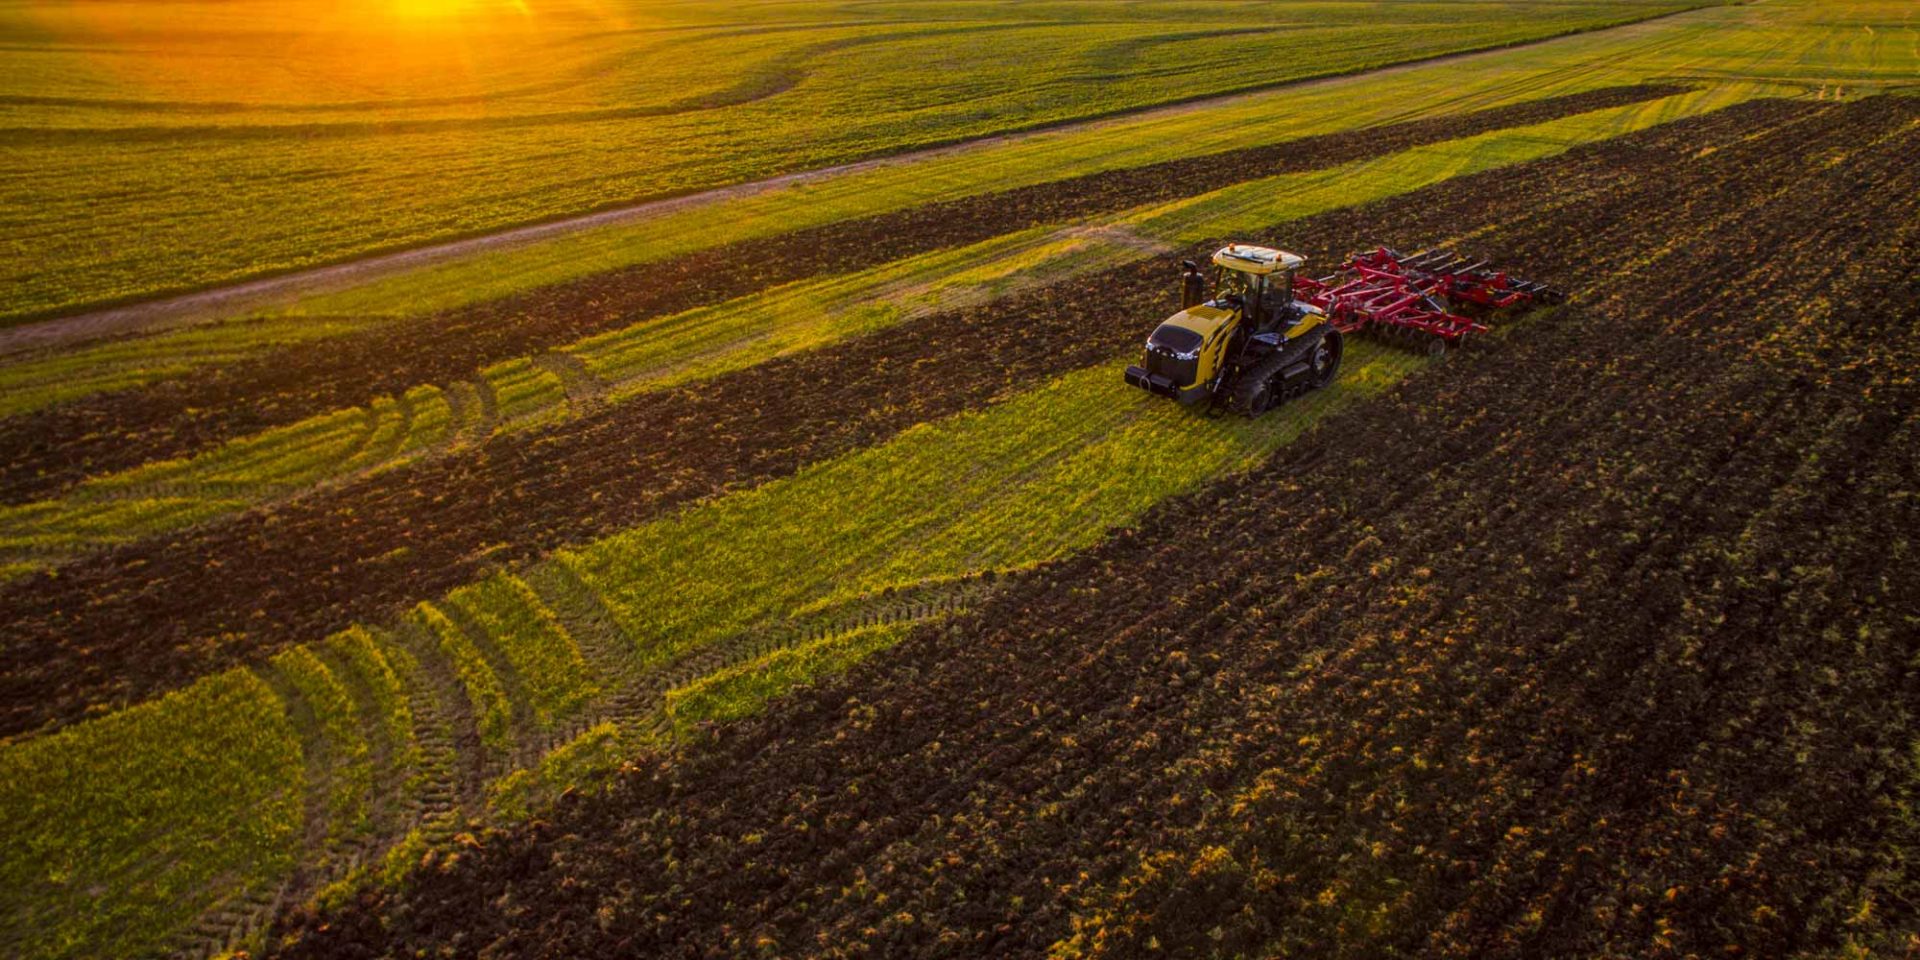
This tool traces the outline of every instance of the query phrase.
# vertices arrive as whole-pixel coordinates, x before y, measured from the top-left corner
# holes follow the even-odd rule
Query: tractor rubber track
[[[1071,559],[1011,577],[985,605],[671,756],[641,757],[605,796],[564,804],[537,822],[484,835],[457,863],[326,912],[283,915],[268,950],[281,958],[428,955],[722,957],[1280,955],[1481,957],[1902,955],[1920,921],[1911,863],[1920,730],[1920,566],[1912,563],[1920,488],[1920,271],[1920,104],[1882,97],[1807,116],[1831,141],[1770,137],[1662,166],[1619,191],[1483,236],[1582,264],[1611,258],[1625,268],[1601,284],[1579,283],[1561,318],[1513,327],[1494,352],[1435,366],[1282,449],[1263,468],[1158,507],[1139,526]],[[1805,325],[1787,303],[1812,303],[1820,323]]]
[[[375,620],[479,577],[485,570],[630,527],[687,502],[787,475],[805,465],[884,441],[904,428],[981,406],[1071,369],[1110,360],[1137,341],[1143,320],[1171,309],[1167,264],[1151,259],[977,308],[934,317],[600,412],[551,429],[497,438],[476,450],[390,476],[362,481],[174,536],[125,546],[0,588],[0,599],[13,614],[0,633],[7,669],[0,677],[0,735],[16,735],[165,692],[199,676],[359,621]],[[1626,190],[1714,142],[1737,160],[1745,137],[1787,123],[1806,124],[1809,136],[1841,133],[1837,117],[1808,106],[1774,101],[1751,104],[1525,167],[1456,180],[1394,202],[1333,213],[1288,225],[1288,241],[1314,255],[1332,257],[1385,235],[1437,241],[1470,224],[1524,221],[1547,185],[1576,177],[1602,194]],[[1059,303],[1099,304],[1097,308],[1061,312]]]
[[[807,229],[606,273],[493,301],[381,325],[376,329],[207,369],[147,387],[96,395],[0,421],[0,503],[20,503],[52,495],[82,479],[205,450],[224,441],[427,384],[469,379],[492,363],[564,345],[588,335],[818,275],[855,271],[911,255],[973,243],[1025,228],[1205,192],[1264,176],[1322,168],[1436,142],[1674,95],[1684,88],[1646,85],[1609,88],[1453,116],[1388,125],[1090,175]]]

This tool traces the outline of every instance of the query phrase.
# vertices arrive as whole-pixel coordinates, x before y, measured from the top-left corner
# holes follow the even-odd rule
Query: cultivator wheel
[[[1542,283],[1521,279],[1491,267],[1486,260],[1472,260],[1448,251],[1428,251],[1410,256],[1383,247],[1350,257],[1338,273],[1322,278],[1300,278],[1296,284],[1301,298],[1324,311],[1335,331],[1359,333],[1436,358],[1490,329],[1486,321],[1499,311],[1562,302],[1564,295]]]

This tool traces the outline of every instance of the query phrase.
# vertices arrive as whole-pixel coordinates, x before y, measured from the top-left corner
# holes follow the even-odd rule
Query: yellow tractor
[[[1295,273],[1305,259],[1273,248],[1238,243],[1225,246],[1212,255],[1211,297],[1195,263],[1184,261],[1183,309],[1159,325],[1147,340],[1143,363],[1126,369],[1125,382],[1189,406],[1221,405],[1247,416],[1258,416],[1282,402],[1334,382],[1343,352],[1342,333],[1331,325],[1320,307],[1294,297]]]

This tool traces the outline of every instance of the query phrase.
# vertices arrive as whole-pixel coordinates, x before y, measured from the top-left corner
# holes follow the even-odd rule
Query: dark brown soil
[[[1611,88],[1433,120],[1417,121],[1091,175],[789,233],[531,291],[509,298],[388,324],[365,333],[279,351],[139,389],[97,395],[0,421],[0,503],[18,503],[48,496],[84,478],[207,449],[225,440],[405,391],[416,385],[466,379],[489,364],[569,343],[587,335],[812,276],[858,270],[913,254],[977,242],[1015,230],[1202,192],[1276,173],[1325,167],[1423,144],[1671,95],[1676,87],[1638,86]]]
[[[903,428],[968,409],[1078,366],[1108,360],[1138,340],[1144,325],[1172,308],[1174,270],[1169,261],[1137,263],[968,311],[943,315],[803,355],[773,361],[698,386],[624,404],[549,431],[498,438],[477,451],[164,538],[132,545],[0,588],[0,598],[13,614],[0,633],[9,669],[0,675],[0,734],[16,734],[151,697],[202,675],[472,581],[487,569],[620,530],[693,499],[783,476],[804,465],[882,441]],[[1469,223],[1518,222],[1540,212],[1543,186],[1572,178],[1600,194],[1635,182],[1648,162],[1674,163],[1706,142],[1731,142],[1785,122],[1823,123],[1821,115],[1784,103],[1767,103],[1691,122],[1685,127],[1518,170],[1455,182],[1406,201],[1335,213],[1289,226],[1288,243],[1323,260],[1389,236],[1408,243],[1447,236]]]
[[[1920,567],[1913,558],[1920,524],[1920,271],[1920,103],[1883,98],[1838,107],[1794,106],[1801,124],[1692,158],[1664,130],[1521,171],[1585,190],[1602,172],[1576,165],[1613,150],[1647,165],[1640,175],[1487,236],[1489,247],[1522,246],[1581,292],[1558,320],[1521,326],[1494,353],[1456,358],[1327,423],[1251,474],[1157,509],[1140,527],[1072,559],[1015,578],[993,603],[670,757],[646,758],[603,798],[567,802],[548,819],[487,836],[393,892],[374,892],[337,911],[284,916],[276,955],[292,957],[1038,956],[1065,940],[1067,956],[1776,957],[1857,948],[1860,956],[1911,954],[1920,925],[1914,802],[1920,791]],[[1632,268],[1600,287],[1571,281],[1606,262]]]

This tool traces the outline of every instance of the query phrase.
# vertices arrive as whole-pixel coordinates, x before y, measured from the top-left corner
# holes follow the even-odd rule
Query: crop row
[[[0,428],[0,494],[15,502],[62,488],[81,479],[192,453],[225,441],[433,383],[473,377],[486,366],[721,300],[753,296],[792,281],[874,268],[909,256],[982,242],[1028,228],[1120,211],[1144,202],[1177,199],[1276,173],[1317,169],[1426,144],[1665,97],[1673,88],[1641,87],[1604,89],[1474,113],[1296,139],[1278,144],[1115,170],[1111,161],[1096,173],[982,194],[994,182],[978,181],[957,200],[914,204],[922,196],[944,197],[935,180],[908,194],[845,192],[836,203],[810,189],[753,197],[716,227],[711,210],[676,211],[641,232],[624,251],[653,251],[640,264],[443,312],[410,311],[386,324],[363,319],[374,310],[364,303],[308,304],[302,309],[355,319],[295,328],[288,344],[286,323],[228,324],[159,337],[162,370],[177,371],[186,360],[174,339],[206,344],[212,358],[246,357],[135,388],[74,398],[74,368],[104,369],[127,356],[127,345],[114,344],[15,366],[4,376],[23,402],[64,397],[67,403],[34,409],[15,407]],[[515,275],[486,257],[463,270]],[[360,330],[327,340],[328,350],[310,349],[315,335]],[[135,374],[120,362],[113,383]],[[406,289],[433,283],[415,276]]]
[[[292,915],[272,937],[278,956],[459,951],[557,955],[1184,955],[1477,956],[1896,955],[1912,948],[1915,757],[1916,547],[1914,376],[1920,125],[1914,104],[1884,99],[1809,116],[1845,119],[1829,138],[1769,137],[1674,164],[1601,203],[1519,226],[1528,242],[1560,241],[1569,259],[1617,258],[1555,322],[1521,327],[1490,363],[1449,364],[1332,419],[1254,472],[1152,512],[1136,530],[1012,582],[956,623],[917,631],[885,657],[670,757],[648,759],[536,825],[477,836],[458,861],[336,909]],[[1872,353],[1877,362],[1813,374],[1762,348],[1832,318],[1824,346]]]
[[[168,538],[132,544],[3,588],[17,615],[5,630],[13,668],[0,681],[11,732],[78,715],[93,705],[136,700],[305,636],[319,635],[476,579],[490,566],[519,561],[632,526],[693,500],[765,481],[1042,382],[1059,371],[1107,361],[1139,336],[1140,324],[1169,308],[1165,266],[1143,261],[788,357],[542,431],[483,445],[462,456],[418,464],[401,475],[407,482],[355,484]],[[1578,150],[1548,164],[1456,179],[1421,194],[1419,201],[1332,212],[1287,226],[1320,259],[1386,237],[1427,242],[1443,241],[1469,222],[1543,214],[1538,184],[1569,169],[1591,170],[1604,183],[1642,177],[1636,165],[1665,146]],[[1696,135],[1734,140],[1802,113],[1788,104],[1756,104],[1685,122],[1653,140],[1678,152],[1698,150]],[[697,454],[684,442],[700,437]]]
[[[478,379],[441,388],[424,387],[352,412],[336,412],[233,441],[201,455],[95,478],[60,499],[0,510],[0,562],[11,562],[19,573],[111,545],[162,534],[321,486],[393,469],[426,454],[452,451],[472,442],[596,410],[601,405],[684,384],[940,311],[949,311],[1237,230],[1248,230],[1418,189],[1442,179],[1547,156],[1592,141],[1721,106],[1724,93],[1670,98],[1434,144],[1311,173],[1282,174],[1166,203],[1151,203],[1075,225],[1017,231],[973,245],[905,258],[860,273],[825,277],[626,326],[532,357],[505,361],[483,370]]]

